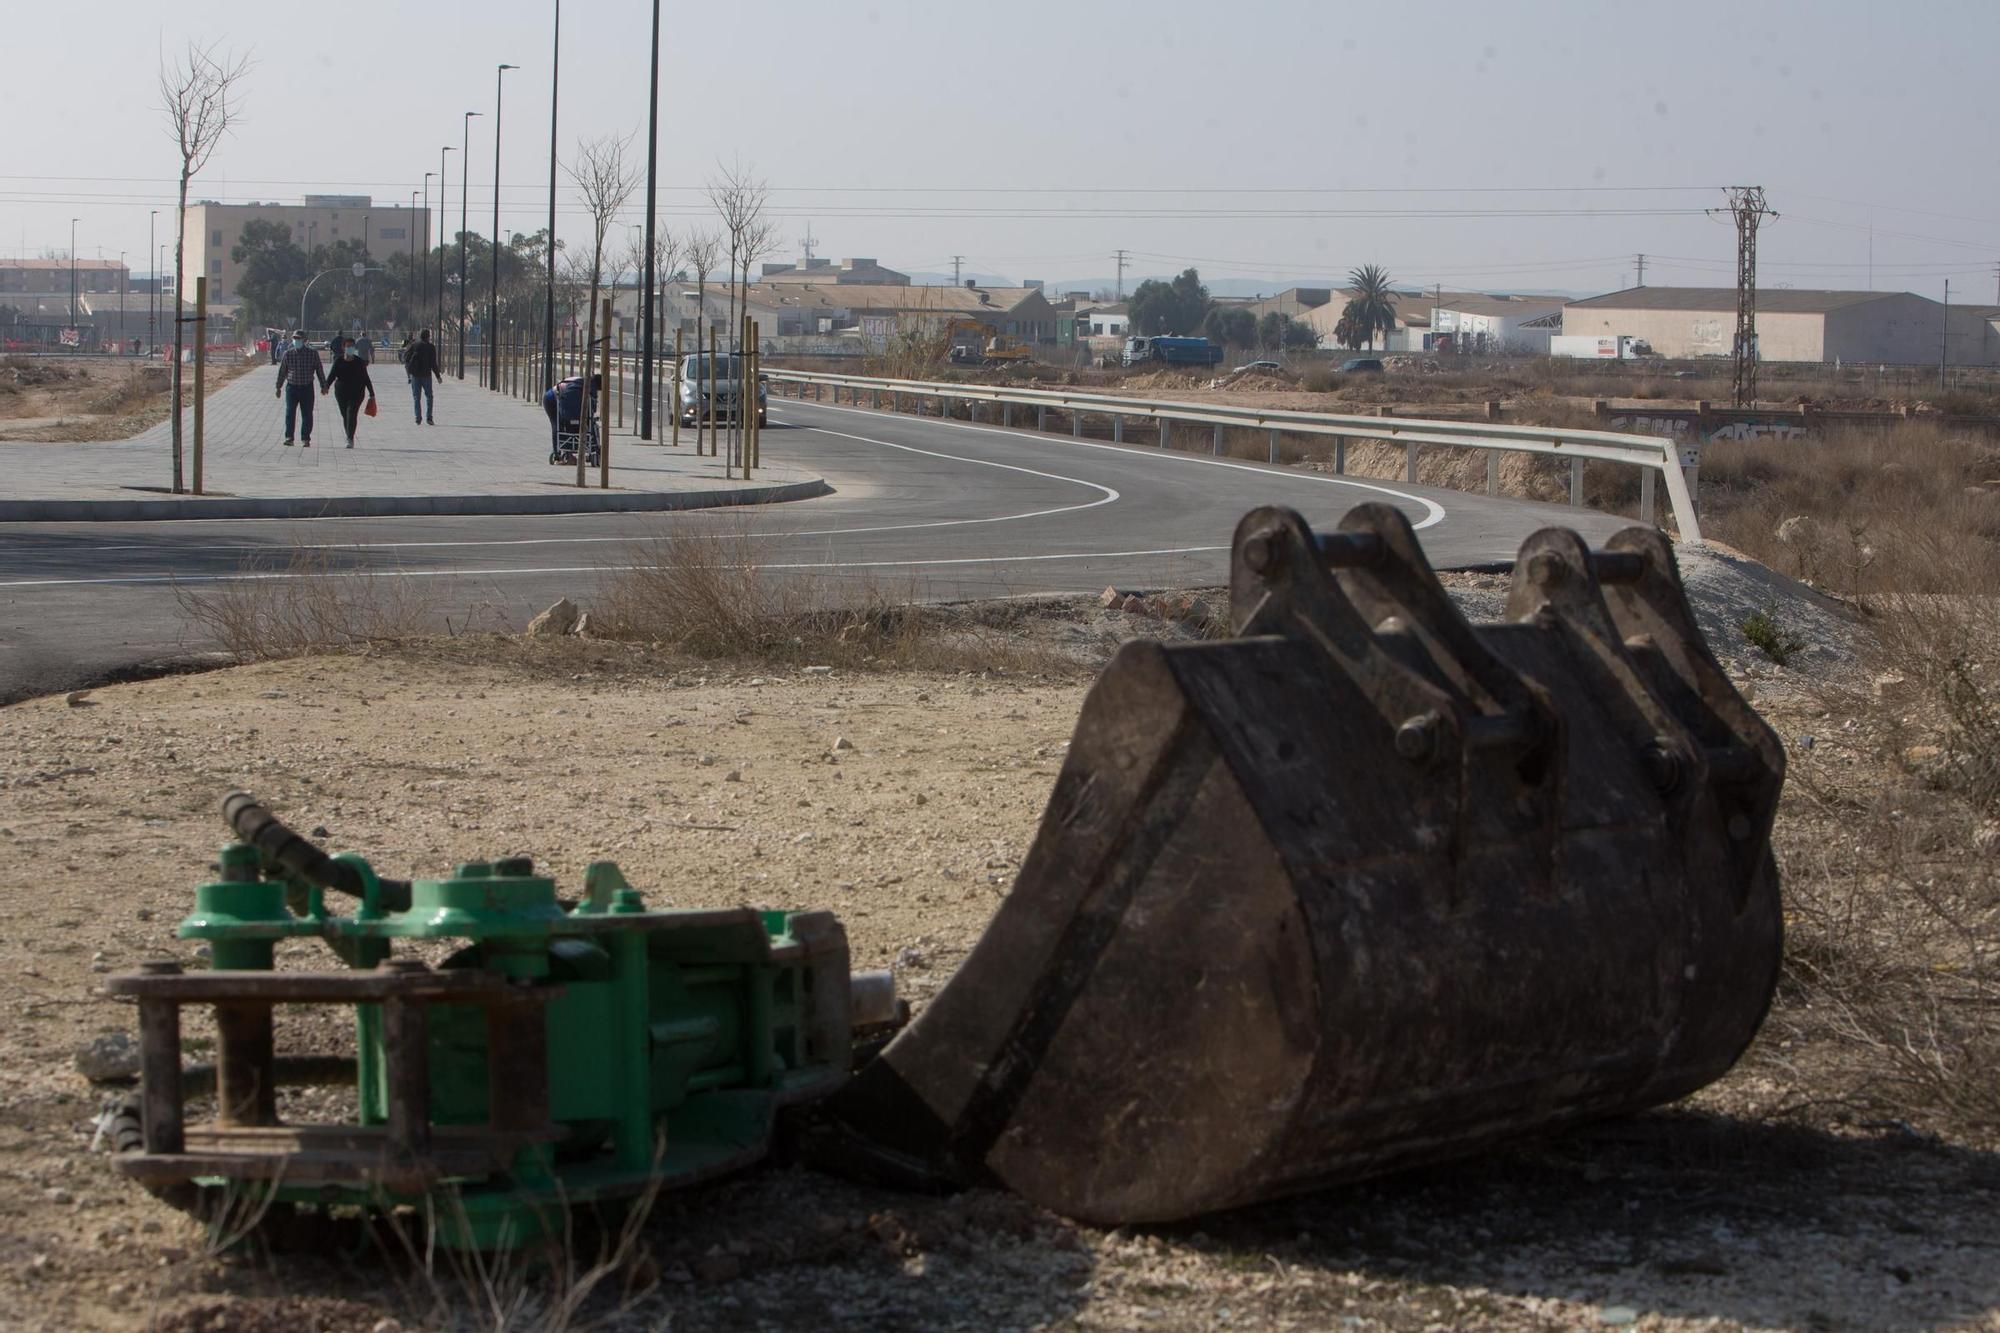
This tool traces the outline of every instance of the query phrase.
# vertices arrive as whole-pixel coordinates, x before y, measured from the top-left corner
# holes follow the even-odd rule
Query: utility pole
[[[1947,277],[1944,283],[1944,300],[1941,315],[1939,378],[1939,388],[1942,392],[1946,387],[1946,371],[1948,356],[1948,340],[1950,285]]]
[[[817,238],[813,236],[810,222],[808,222],[805,236],[800,239],[800,243],[804,259],[809,261],[815,257],[814,250]]]
[[[1121,248],[1115,252],[1113,256],[1117,266],[1116,294],[1114,300],[1123,301],[1123,276],[1129,257],[1128,252]]]
[[[1644,253],[1638,253],[1636,257],[1636,287],[1645,287],[1645,277],[1646,257]]]
[[[1756,294],[1756,246],[1758,229],[1766,218],[1775,219],[1778,215],[1767,207],[1763,188],[1758,186],[1739,186],[1727,188],[1728,205],[1726,210],[1710,210],[1711,215],[1725,211],[1732,217],[1737,233],[1737,318],[1732,352],[1734,364],[1732,403],[1740,408],[1754,402],[1757,389],[1757,356],[1755,322]]]
[[[430,203],[428,189],[429,182],[435,173],[425,172],[423,178],[422,198],[423,202],[423,242],[418,265],[420,288],[414,321],[421,324],[421,310],[430,305],[429,292],[429,237]]]
[[[2000,264],[1995,264],[1994,269],[1996,280],[1996,304],[2000,304]]]
[[[953,287],[960,286],[963,258],[963,255],[952,255],[951,260],[953,267]]]
[[[69,315],[69,325],[73,331],[76,327],[77,292],[75,260],[75,243],[76,227],[79,219],[72,217],[69,254],[70,288]],[[79,351],[81,349],[79,335]]]

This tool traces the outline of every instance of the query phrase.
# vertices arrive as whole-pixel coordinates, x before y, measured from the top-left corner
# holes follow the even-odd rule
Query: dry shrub
[[[212,585],[177,585],[174,592],[185,624],[239,662],[287,658],[415,638],[433,631],[437,610],[427,589],[410,579],[336,567],[326,553],[296,549],[281,569],[249,565],[238,575]]]
[[[602,574],[590,609],[592,637],[652,644],[668,652],[702,660],[733,660],[766,665],[823,665],[853,668],[935,670],[1075,670],[1067,660],[1024,644],[1015,630],[1031,610],[1003,602],[964,607],[923,604],[915,586],[891,587],[878,582],[827,577],[810,570],[789,570],[764,555],[764,541],[740,526],[707,529],[682,528],[629,551],[623,564]]]

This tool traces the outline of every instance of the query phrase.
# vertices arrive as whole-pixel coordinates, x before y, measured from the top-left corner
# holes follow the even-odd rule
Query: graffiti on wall
[[[1797,419],[1775,420],[1750,419],[1716,424],[1701,435],[1705,442],[1739,442],[1770,439],[1804,439],[1808,433],[1807,427]],[[1681,415],[1623,414],[1611,417],[1612,429],[1684,439],[1694,435],[1697,419],[1696,413]]]

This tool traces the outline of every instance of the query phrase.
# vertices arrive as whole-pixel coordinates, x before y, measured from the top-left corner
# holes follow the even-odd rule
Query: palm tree
[[[1378,331],[1386,337],[1394,329],[1396,295],[1391,289],[1391,278],[1383,268],[1370,264],[1350,271],[1350,289],[1355,299],[1349,304],[1359,325],[1359,331],[1372,351],[1373,337]]]
[[[1334,338],[1339,345],[1350,350],[1359,350],[1364,340],[1364,329],[1360,308],[1361,302],[1357,299],[1351,299],[1344,305],[1342,313],[1333,330]]]

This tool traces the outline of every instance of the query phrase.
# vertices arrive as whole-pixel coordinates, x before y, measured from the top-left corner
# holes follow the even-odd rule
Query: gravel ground
[[[196,958],[171,932],[222,833],[215,803],[232,786],[254,790],[292,822],[395,873],[433,873],[458,860],[531,851],[569,888],[590,860],[613,857],[654,904],[831,907],[847,922],[858,966],[894,966],[900,991],[920,1004],[948,977],[1009,887],[1038,820],[1088,681],[1083,675],[764,674],[672,664],[617,645],[464,640],[408,651],[264,664],[31,701],[0,711],[0,978],[9,1035],[0,1099],[0,1321],[33,1329],[398,1329],[497,1326],[455,1275],[426,1280],[378,1259],[209,1254],[196,1225],[121,1182],[90,1142],[101,1094],[75,1072],[72,1055],[93,1037],[130,1029],[130,1011],[94,995],[102,973],[162,955]],[[1814,1092],[1793,1053],[1759,1046],[1729,1077],[1682,1106],[1504,1153],[1178,1226],[1106,1231],[1065,1222],[991,1190],[943,1198],[904,1196],[780,1166],[661,1200],[636,1260],[604,1285],[645,1290],[611,1325],[631,1328],[1110,1329],[2000,1328],[2000,1171],[1991,1152],[1902,1126],[1796,1111]],[[1784,674],[1721,642],[1738,671],[1778,686],[1765,701],[1786,734],[1810,724],[1796,687],[1851,666],[1840,619],[1812,620],[1786,599],[1779,610],[1822,641]],[[1081,658],[1154,623],[1077,607],[1048,633]],[[1726,559],[1689,573],[1720,626],[1766,591]],[[1504,595],[1504,580],[1474,574],[1450,581],[1477,614]]]

